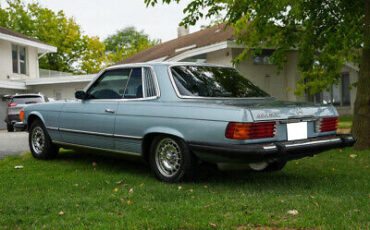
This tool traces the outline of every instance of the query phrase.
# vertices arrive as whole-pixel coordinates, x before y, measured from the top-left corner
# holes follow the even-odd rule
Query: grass
[[[63,151],[56,160],[42,161],[31,158],[30,153],[20,156],[12,156],[0,161],[0,229],[32,229],[36,228],[57,229],[123,229],[249,229],[269,227],[273,229],[282,227],[320,229],[369,229],[370,197],[369,175],[370,151],[356,152],[350,148],[340,150],[332,150],[313,157],[290,162],[283,171],[272,173],[254,173],[246,171],[230,172],[221,172],[211,168],[203,168],[198,181],[193,183],[165,184],[157,181],[151,174],[147,166],[143,164],[72,151]],[[298,215],[287,214],[288,210],[298,210]],[[23,165],[24,169],[14,169],[15,165]]]
[[[341,116],[340,118],[339,116],[338,128],[341,129],[350,129],[352,126],[352,116]]]

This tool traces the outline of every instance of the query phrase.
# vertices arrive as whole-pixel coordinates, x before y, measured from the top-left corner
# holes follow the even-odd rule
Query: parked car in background
[[[263,171],[281,170],[287,161],[313,155],[329,149],[353,145],[355,139],[350,135],[336,135],[338,113],[333,105],[317,105],[299,102],[287,102],[276,100],[237,72],[235,68],[203,64],[181,63],[144,63],[109,67],[102,71],[84,90],[76,92],[77,101],[59,102],[27,106],[21,114],[24,120],[16,125],[28,130],[30,150],[35,158],[44,159],[55,157],[60,147],[75,148],[85,148],[95,151],[101,150],[138,157],[147,162],[158,179],[167,182],[175,182],[191,178],[196,174],[199,160],[214,163],[247,163],[252,170]]]
[[[6,114],[5,121],[7,125],[7,129],[9,133],[14,131],[14,125],[15,123],[20,121],[19,116],[20,111],[24,109],[24,107],[25,107],[32,104],[38,104],[48,102],[48,98],[45,96],[41,94],[17,94],[10,96],[6,96],[6,97],[9,101]]]

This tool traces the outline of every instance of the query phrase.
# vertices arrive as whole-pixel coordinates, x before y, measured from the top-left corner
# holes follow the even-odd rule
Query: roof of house
[[[212,27],[179,37],[179,38],[165,42],[142,51],[132,56],[127,58],[116,64],[124,64],[140,62],[145,62],[152,61],[158,59],[162,59],[161,61],[167,60],[182,53],[186,52],[190,50],[211,45],[217,43],[231,40],[235,40],[233,33],[233,28],[224,24],[220,24]]]
[[[37,39],[27,36],[23,34],[0,26],[0,39],[11,40],[15,42],[24,43],[26,42],[28,45],[37,47],[38,48],[43,51],[56,52],[56,47],[50,45]]]

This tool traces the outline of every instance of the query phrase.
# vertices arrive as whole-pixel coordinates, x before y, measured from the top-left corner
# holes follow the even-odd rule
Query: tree
[[[281,68],[286,60],[286,54],[293,49],[299,50],[299,59],[298,66],[301,76],[294,93],[303,94],[306,90],[313,94],[327,89],[333,84],[339,83],[340,75],[340,69],[344,63],[349,62],[360,65],[360,69],[354,113],[352,133],[357,137],[355,148],[360,150],[370,148],[370,26],[370,0],[314,0],[310,1],[300,0],[291,1],[286,0],[192,0],[184,10],[185,16],[180,24],[186,26],[195,24],[201,18],[211,18],[225,11],[224,21],[235,28],[236,42],[247,48],[236,58],[235,62],[248,58],[248,55],[260,52],[263,47],[274,47],[275,51],[272,55],[271,60]],[[155,6],[159,0],[144,0],[147,5]],[[177,3],[181,0],[162,0],[163,3],[169,4],[173,2]]]
[[[136,28],[131,26],[117,31],[116,33],[107,37],[104,41],[106,48],[106,52],[110,52],[115,54],[124,51],[130,53],[134,50],[141,51],[140,48],[146,49],[147,48],[158,44],[161,42],[158,40],[151,40],[148,35],[141,31],[137,31]]]
[[[92,37],[84,36],[84,39],[83,39],[86,44],[83,45],[87,48],[81,53],[81,63],[79,67],[80,67],[81,73],[96,73],[98,72],[107,65],[107,61],[108,61],[107,57],[105,53],[105,45],[104,43],[100,41],[98,37]]]

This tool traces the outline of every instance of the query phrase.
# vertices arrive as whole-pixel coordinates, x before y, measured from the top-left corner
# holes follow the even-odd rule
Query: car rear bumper
[[[242,163],[251,162],[256,162],[274,160],[284,160],[288,161],[314,155],[327,150],[336,148],[340,148],[348,146],[353,146],[355,139],[352,135],[336,135],[324,137],[319,137],[296,141],[277,142],[260,144],[251,144],[235,145],[231,144],[227,145],[220,145],[207,143],[193,142],[189,143],[190,148],[200,159],[217,163],[226,162],[238,162]]]

